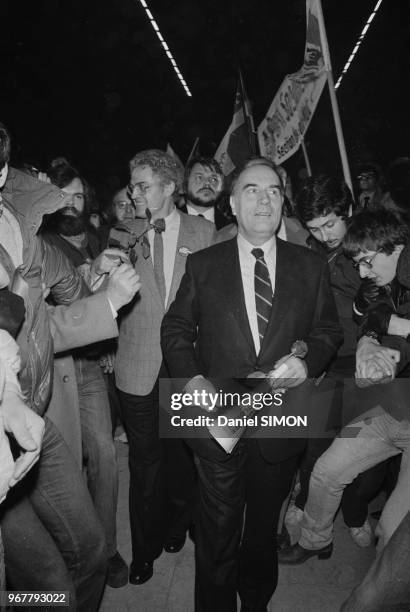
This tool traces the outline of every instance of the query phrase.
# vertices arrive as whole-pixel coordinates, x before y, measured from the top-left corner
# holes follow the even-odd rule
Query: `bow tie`
[[[165,220],[164,218],[160,218],[150,223],[150,229],[154,229],[155,232],[159,234],[165,231]]]
[[[156,234],[160,234],[165,231],[165,219],[161,218],[151,223],[148,223],[146,232],[153,229]],[[150,245],[146,233],[144,233],[141,242],[142,250],[144,259],[148,259],[150,255]]]

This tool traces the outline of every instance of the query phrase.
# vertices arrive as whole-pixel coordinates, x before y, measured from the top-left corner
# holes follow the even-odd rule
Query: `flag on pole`
[[[319,17],[320,5],[320,0],[306,0],[306,37],[304,63],[299,71],[286,76],[274,98],[265,117],[258,128],[258,138],[261,154],[278,164],[282,163],[297,151],[302,142],[315,110],[327,78],[327,74],[331,69],[329,53],[323,22]]]
[[[170,143],[167,143],[166,152],[167,153],[177,161],[181,166],[182,167],[184,166],[180,158],[175,152],[171,146]]]
[[[197,136],[194,142],[194,143],[187,160],[186,165],[195,157],[200,156],[199,145],[200,138],[198,137]]]
[[[255,154],[254,124],[249,101],[246,94],[241,73],[239,70],[238,84],[235,98],[233,118],[231,123],[214,156],[221,166],[224,175],[227,176],[231,174],[235,168],[241,166],[248,157]]]

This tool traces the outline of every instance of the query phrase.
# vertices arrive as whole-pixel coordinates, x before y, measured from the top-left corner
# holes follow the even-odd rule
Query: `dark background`
[[[305,0],[146,0],[192,93],[192,99],[186,96],[138,0],[39,0],[35,2],[3,0],[0,4],[2,68],[0,118],[12,131],[14,164],[25,161],[44,169],[52,156],[65,155],[96,185],[122,180],[129,158],[142,148],[165,148],[168,141],[185,162],[196,136],[200,137],[201,153],[213,155],[231,120],[239,62],[257,126],[266,112],[285,74],[299,69],[303,61],[305,38]],[[410,0],[384,0],[351,67],[337,92],[348,153],[353,168],[358,161],[372,159],[384,164],[400,155],[410,155],[409,104],[409,58]],[[375,0],[322,0],[335,81],[338,77],[368,17],[376,4]],[[328,93],[325,89],[306,138],[313,170],[341,170]],[[293,173],[304,163],[300,152],[284,164]]]

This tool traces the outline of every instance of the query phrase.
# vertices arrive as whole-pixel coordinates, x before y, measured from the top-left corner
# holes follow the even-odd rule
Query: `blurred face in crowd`
[[[215,205],[223,189],[223,180],[221,175],[217,173],[211,168],[205,166],[197,162],[192,168],[188,179],[187,188],[187,199],[193,204],[201,207],[208,208]]]
[[[136,166],[131,174],[131,180],[128,188],[128,192],[137,209],[149,209],[153,219],[165,217],[169,214],[174,206],[172,196],[175,189],[175,185],[172,181],[168,183],[164,182],[161,176],[156,173],[148,166]]]
[[[84,187],[82,181],[78,178],[74,178],[71,182],[61,189],[63,192],[70,195],[71,197],[69,204],[62,211],[64,215],[71,216],[77,216],[81,215],[84,211],[85,198],[84,195]]]
[[[377,181],[375,173],[371,171],[367,171],[369,172],[364,172],[360,174],[358,178],[359,180],[359,184],[361,191],[370,191],[370,192],[375,190],[377,186]]]
[[[94,212],[89,215],[89,222],[93,227],[97,229],[100,228],[101,224],[101,218],[99,213],[98,212]]]
[[[0,189],[3,187],[6,181],[8,173],[8,164],[6,163],[0,171]]]
[[[279,226],[282,214],[283,196],[281,181],[275,170],[266,165],[261,164],[248,167],[241,173],[236,182],[230,200],[232,211],[237,218],[238,224],[238,232],[249,242],[256,246],[262,245],[274,235]]]
[[[127,218],[133,219],[135,215],[134,209],[131,201],[129,197],[127,192],[127,188],[123,188],[118,192],[115,195],[113,199],[113,207],[115,216],[118,222],[123,222]]]
[[[400,254],[405,245],[398,245],[390,255],[383,252],[375,250],[369,251],[362,251],[353,259],[355,267],[359,269],[360,278],[369,278],[373,280],[377,286],[382,287],[392,282],[396,275],[398,261]]]
[[[318,217],[305,223],[312,236],[321,243],[322,243],[330,250],[337,249],[341,244],[346,232],[346,225],[345,218],[337,215],[332,212],[330,214]]]

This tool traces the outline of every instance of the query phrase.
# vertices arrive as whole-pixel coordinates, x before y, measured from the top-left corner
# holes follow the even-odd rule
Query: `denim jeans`
[[[351,595],[341,608],[341,612],[398,612],[410,609],[410,578],[409,574],[410,558],[410,512],[408,512],[382,552],[375,560],[361,584],[355,588]]]
[[[100,366],[97,361],[92,359],[75,358],[75,367],[79,398],[83,454],[87,470],[87,483],[98,516],[104,528],[108,558],[112,557],[117,552],[116,531],[116,517],[118,494],[118,468],[115,447],[112,435],[111,411],[106,388]]]
[[[340,437],[336,438],[330,447],[318,460],[313,470],[310,482],[309,494],[301,524],[301,537],[298,543],[304,548],[314,550],[330,544],[332,540],[333,520],[340,503],[344,488],[361,473],[379,463],[402,452],[402,462],[397,484],[383,510],[376,532],[379,537],[379,550],[386,544],[403,518],[410,508],[410,421],[398,421],[378,407],[366,412],[359,420],[354,422],[356,437],[352,437],[352,430],[349,426],[341,431]]]
[[[104,534],[82,476],[72,455],[55,426],[47,419],[41,455],[38,463],[20,484],[12,489],[0,509],[1,526],[4,546],[7,576],[9,581],[9,588],[16,590],[39,590],[70,591],[70,609],[88,612],[97,611],[104,585],[106,570],[106,555]]]

